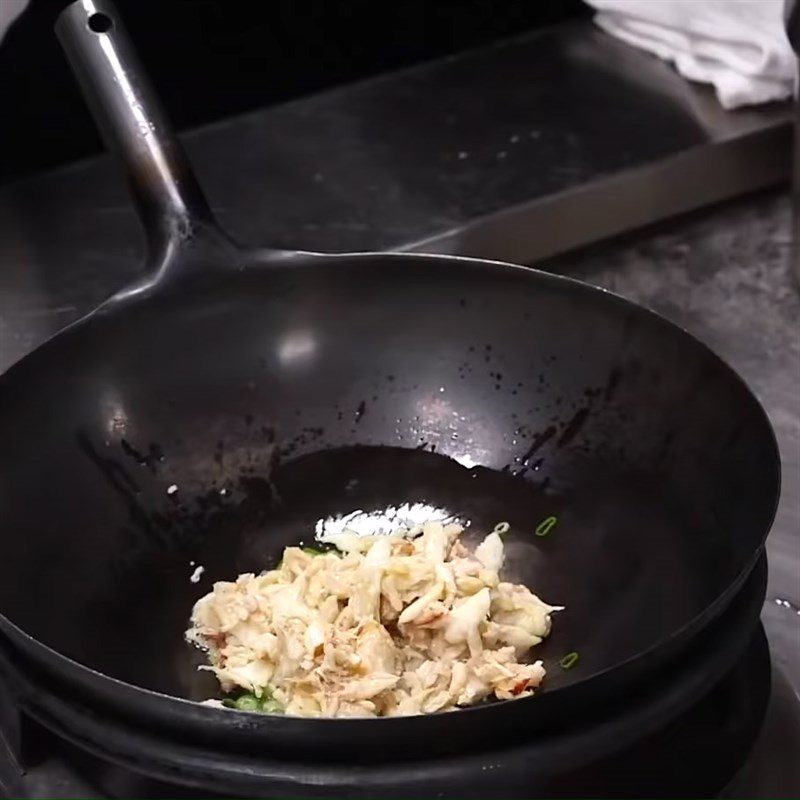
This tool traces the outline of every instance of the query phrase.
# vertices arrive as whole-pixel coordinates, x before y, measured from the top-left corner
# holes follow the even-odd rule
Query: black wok
[[[132,718],[234,746],[349,748],[401,740],[408,749],[429,747],[432,738],[451,747],[570,721],[595,702],[610,701],[668,665],[729,603],[755,564],[772,520],[779,488],[779,456],[767,416],[740,378],[703,344],[664,319],[605,291],[531,269],[471,259],[394,254],[327,255],[242,249],[216,226],[176,142],[135,68],[114,10],[99,0],[82,0],[64,11],[58,31],[106,137],[122,158],[148,236],[147,276],[19,362],[0,378],[0,630],[51,682]],[[312,537],[313,524],[321,515],[423,500],[471,519],[475,531],[509,520],[508,574],[565,607],[540,653],[550,671],[540,696],[427,718],[383,720],[304,720],[227,712],[191,703],[217,693],[212,679],[194,668],[203,658],[182,640],[192,603],[217,580],[273,566],[285,545]],[[552,514],[559,522],[547,537],[534,536],[536,524]],[[579,652],[579,664],[565,672],[557,663],[569,651]],[[206,570],[197,584],[188,579],[199,564]]]

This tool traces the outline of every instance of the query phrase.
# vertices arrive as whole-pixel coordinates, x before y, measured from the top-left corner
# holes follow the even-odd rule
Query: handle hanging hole
[[[101,13],[93,13],[88,19],[88,27],[90,31],[99,34],[106,33],[111,30],[114,26],[113,20],[105,14]]]

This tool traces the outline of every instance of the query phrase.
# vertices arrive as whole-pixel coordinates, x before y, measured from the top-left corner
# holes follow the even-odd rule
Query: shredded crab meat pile
[[[522,659],[549,633],[552,608],[522,585],[501,581],[505,544],[497,532],[490,533],[472,552],[461,543],[462,525],[435,521],[410,531],[402,530],[391,535],[359,536],[346,532],[328,537],[338,550],[319,554],[295,547],[286,548],[279,567],[260,575],[243,574],[234,582],[219,582],[195,604],[187,639],[207,649],[211,666],[225,692],[245,691],[274,698],[288,714],[300,716],[390,716],[424,714],[470,705],[489,697],[507,700],[531,694],[546,675],[541,660],[526,664]]]

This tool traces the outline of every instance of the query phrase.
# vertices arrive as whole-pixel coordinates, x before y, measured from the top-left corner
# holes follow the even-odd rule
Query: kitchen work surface
[[[222,223],[245,242],[291,248],[328,250],[399,249],[462,254],[520,262],[541,258],[690,209],[787,179],[790,156],[792,108],[783,104],[724,113],[709,86],[688,83],[664,62],[612,39],[585,20],[522,36],[513,40],[213,124],[184,136],[202,183]],[[6,248],[24,249],[26,268],[70,256],[90,270],[93,259],[113,257],[114,268],[129,274],[138,264],[139,230],[123,185],[108,159],[94,159],[0,189],[0,235]]]

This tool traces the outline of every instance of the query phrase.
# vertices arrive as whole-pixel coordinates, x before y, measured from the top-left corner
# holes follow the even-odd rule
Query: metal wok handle
[[[190,263],[200,260],[217,263],[235,260],[238,249],[216,223],[184,152],[142,68],[115,7],[107,0],[78,0],[64,9],[56,23],[56,33],[109,149],[115,152],[125,169],[132,194],[146,231],[149,265],[159,277],[177,262]]]

